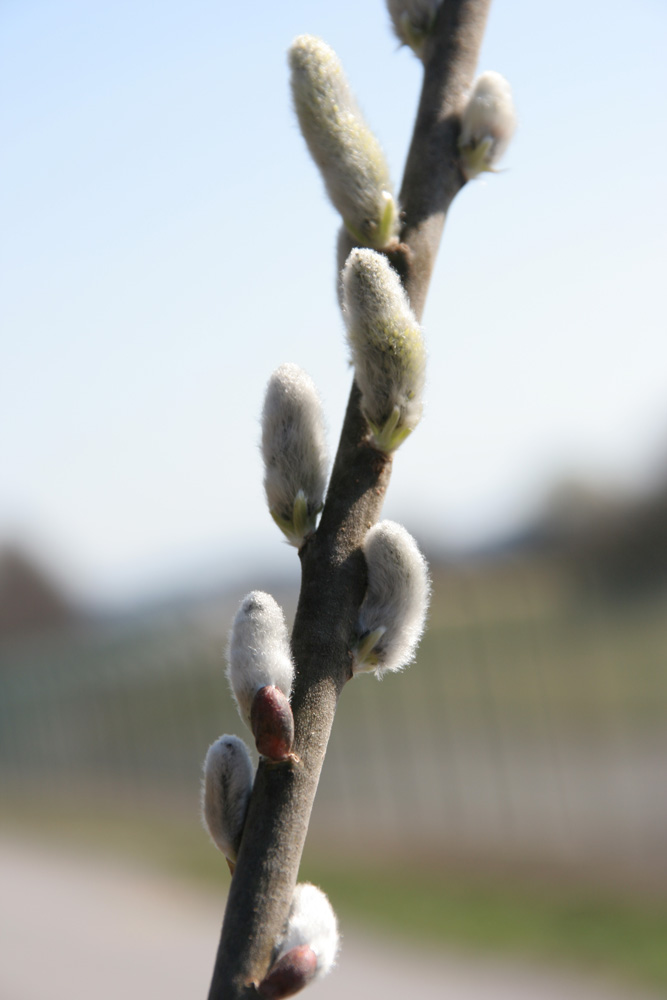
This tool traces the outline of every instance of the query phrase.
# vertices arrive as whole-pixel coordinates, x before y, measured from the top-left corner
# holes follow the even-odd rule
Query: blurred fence
[[[555,574],[515,568],[499,574],[472,570],[436,578],[431,624],[415,664],[404,674],[377,682],[368,674],[349,683],[343,692],[313,817],[311,845],[357,853],[398,852],[454,864],[533,866],[667,888],[667,598],[658,596],[617,604],[560,590]],[[223,678],[224,637],[237,600],[216,610],[217,627],[200,615],[179,616],[4,644],[0,653],[0,776],[7,789],[48,788],[51,795],[127,796],[158,804],[168,800],[181,804],[196,823],[200,766],[208,744],[223,731],[245,734]]]

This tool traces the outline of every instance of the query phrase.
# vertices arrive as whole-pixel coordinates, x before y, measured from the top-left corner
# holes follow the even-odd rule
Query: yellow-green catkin
[[[422,398],[425,379],[426,353],[422,333],[397,274],[383,255],[367,249],[354,249],[348,258],[343,273],[343,308],[357,384],[361,392],[361,408],[369,425],[374,446],[387,453],[398,447],[420,421],[423,408]]]
[[[320,170],[330,199],[341,215],[345,226],[355,241],[362,246],[384,249],[397,242],[399,223],[399,210],[394,195],[387,164],[379,143],[362,116],[336,53],[321,39],[306,34],[296,38],[289,51],[293,99],[301,130],[310,152]]]

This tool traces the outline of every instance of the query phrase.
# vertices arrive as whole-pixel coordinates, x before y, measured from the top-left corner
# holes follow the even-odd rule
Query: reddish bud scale
[[[290,758],[294,739],[294,722],[289,700],[280,689],[272,685],[268,685],[259,689],[255,695],[252,703],[250,721],[258,752],[272,761],[283,761]]]
[[[307,985],[315,977],[317,969],[317,957],[312,949],[307,945],[301,945],[292,949],[280,958],[272,967],[269,973],[257,988],[259,995],[265,1000],[282,1000],[295,994]]]

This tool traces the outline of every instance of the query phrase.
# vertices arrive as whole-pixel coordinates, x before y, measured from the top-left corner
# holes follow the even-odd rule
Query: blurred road
[[[0,834],[0,998],[8,1000],[90,1000],[146,1000],[157,996],[162,1000],[202,1000],[206,997],[221,917],[221,905],[210,896],[177,881],[128,866],[49,849],[26,840]],[[512,963],[416,953],[395,944],[385,946],[348,929],[339,965],[328,979],[311,987],[306,994],[312,1000],[375,1000],[404,1000],[414,996],[466,1000],[651,1000],[646,996],[570,975]]]

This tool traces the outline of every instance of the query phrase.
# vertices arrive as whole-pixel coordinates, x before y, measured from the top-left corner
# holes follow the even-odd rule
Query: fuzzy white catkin
[[[294,674],[294,666],[291,656],[287,627],[282,610],[272,596],[260,591],[253,591],[244,598],[234,620],[227,652],[228,660],[227,676],[241,716],[249,726],[252,704],[256,692],[264,686],[272,685],[280,689],[286,697],[290,697]]]
[[[264,485],[270,512],[291,543],[300,547],[307,535],[314,530],[317,513],[321,510],[327,481],[328,461],[323,414],[320,400],[312,379],[297,365],[288,363],[280,366],[272,375],[267,386],[262,417],[262,451],[265,470]]]
[[[250,755],[243,741],[234,735],[223,735],[210,746],[204,762],[204,777],[202,785],[202,818],[213,842],[230,861],[235,861],[238,846],[242,833],[253,784],[254,771]]]
[[[515,131],[517,122],[510,84],[501,74],[488,70],[477,79],[471,96],[463,112],[459,145],[464,173],[469,180],[486,171],[492,171],[506,150]]]
[[[442,6],[443,0],[386,0],[389,13],[397,36],[401,42],[411,47],[417,56],[421,57],[425,39],[433,27],[438,10]]]
[[[343,270],[343,309],[355,372],[355,377],[361,393],[361,408],[370,426],[376,446],[385,452],[396,448],[420,421],[423,408],[422,398],[425,379],[426,353],[422,334],[398,275],[383,255],[367,249],[355,249],[350,254]]]
[[[296,38],[289,51],[293,100],[301,130],[310,152],[322,175],[328,195],[352,236],[362,245],[382,249],[396,242],[399,225],[399,211],[394,196],[388,167],[380,145],[362,116],[336,53],[321,39],[306,34]]]
[[[386,671],[398,671],[412,661],[424,629],[430,594],[430,585],[427,563],[411,535],[399,524],[386,519],[372,527],[367,533],[363,547],[368,573],[367,591],[361,606],[358,626],[360,641],[355,654],[355,672],[374,670],[379,677]],[[377,639],[364,655],[364,638]]]
[[[309,883],[296,884],[289,913],[286,932],[279,945],[276,961],[293,948],[303,945],[309,946],[315,954],[317,959],[316,978],[322,978],[329,972],[335,963],[339,947],[339,936],[336,916],[326,895],[317,887]]]

